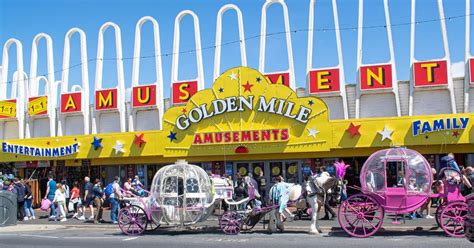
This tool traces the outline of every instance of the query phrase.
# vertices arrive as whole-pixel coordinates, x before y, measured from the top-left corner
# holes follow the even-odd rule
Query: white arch
[[[447,87],[443,86],[430,87],[431,89],[444,89],[448,90],[451,103],[451,113],[456,113],[456,108],[452,77],[451,76],[451,66],[450,53],[448,43],[447,33],[445,19],[443,4],[443,0],[437,0],[437,1],[441,31],[442,35],[443,47],[445,55],[441,59],[447,61],[447,77],[448,83]],[[425,91],[430,89],[415,89],[414,84],[413,67],[414,63],[419,62],[415,57],[415,37],[416,19],[415,15],[416,11],[416,0],[412,0],[411,9],[410,42],[410,62],[412,69],[410,84],[409,109],[409,115],[412,116],[414,109],[414,91]]]
[[[124,79],[123,62],[122,49],[121,32],[120,27],[116,24],[112,22],[106,22],[100,27],[99,31],[98,40],[97,55],[96,68],[95,87],[95,91],[103,89],[102,85],[103,73],[103,67],[104,39],[104,34],[106,30],[110,27],[114,29],[115,37],[116,50],[117,78],[118,82],[116,87],[117,91],[117,112],[119,113],[120,125],[120,132],[125,132],[126,128],[125,103],[125,92]],[[94,134],[100,131],[100,111],[95,110],[92,121],[92,133]]]
[[[470,109],[470,103],[471,105],[470,98],[471,90],[472,90],[470,77],[472,68],[470,67],[469,62],[472,57],[471,53],[470,52],[470,21],[471,21],[470,14],[471,16],[470,9],[470,0],[466,0],[466,4],[465,11],[466,15],[465,20],[465,59],[464,92],[464,106],[463,108],[465,113],[467,113],[471,112]]]
[[[39,80],[44,79],[46,83],[45,88],[45,94],[48,98],[47,103],[47,113],[46,118],[49,119],[49,136],[54,137],[56,129],[56,107],[57,103],[56,98],[56,86],[54,66],[53,45],[52,38],[48,34],[40,33],[33,38],[32,47],[30,69],[29,86],[27,89],[27,100],[31,97],[39,96]],[[47,52],[47,76],[37,76],[38,45],[41,39],[45,39]],[[26,126],[26,138],[34,137],[38,137],[38,135],[34,133],[35,128],[34,123],[34,119],[41,119],[45,118],[44,116],[39,116],[39,117],[27,115]],[[45,135],[39,134],[43,137]]]
[[[348,112],[346,96],[346,91],[345,84],[346,86],[343,58],[342,48],[340,35],[339,20],[338,15],[337,4],[336,0],[332,0],[332,5],[334,25],[335,29],[337,51],[338,59],[338,63],[335,68],[339,69],[340,92],[337,93],[337,96],[341,97],[342,102],[343,112],[344,119],[348,119]],[[314,25],[314,12],[316,0],[310,0],[309,13],[308,36],[308,42],[307,65],[307,92],[309,92],[309,74],[313,67],[312,63],[313,47]],[[319,97],[324,98],[326,96],[330,97],[334,94],[328,93],[321,94],[315,94]]]
[[[83,134],[89,134],[90,123],[89,122],[89,104],[90,100],[89,95],[90,94],[89,89],[88,61],[87,50],[87,41],[85,32],[81,29],[76,27],[71,29],[65,34],[64,45],[63,60],[62,71],[61,94],[64,94],[74,92],[81,92],[81,113],[61,113],[58,119],[58,136],[62,136],[66,131],[66,116],[82,114],[83,122]],[[82,85],[73,85],[71,89],[69,89],[69,77],[70,55],[70,42],[72,37],[75,33],[79,34],[80,42],[81,65]]]
[[[172,84],[178,82],[178,74],[179,56],[180,34],[180,23],[185,16],[189,15],[193,18],[195,38],[195,43],[197,66],[197,73],[198,91],[204,89],[204,76],[202,56],[201,41],[200,35],[199,20],[197,16],[193,11],[189,10],[182,11],[176,16],[174,26],[174,31],[172,63],[172,69],[171,67],[172,72],[171,81]],[[172,89],[171,92],[172,95]]]
[[[15,118],[18,123],[17,132],[18,133],[16,138],[23,139],[25,132],[25,123],[24,125],[25,117],[25,85],[27,82],[27,76],[24,71],[23,56],[23,48],[22,44],[19,40],[15,39],[10,39],[5,42],[3,47],[2,58],[2,64],[0,88],[0,100],[16,99],[16,114]],[[12,83],[11,88],[11,93],[10,97],[7,96],[8,80],[9,56],[9,49],[14,43],[16,46],[16,56],[17,66],[16,71],[13,75]],[[10,131],[5,129],[5,121],[0,124],[0,139],[5,139],[5,134]]]
[[[139,19],[136,25],[135,31],[134,52],[132,74],[132,87],[139,86],[140,52],[141,54],[141,30],[144,24],[148,21],[152,23],[153,29],[154,46],[155,67],[155,71],[156,81],[153,83],[156,87],[156,97],[157,105],[150,108],[158,108],[157,114],[158,116],[158,125],[161,130],[162,117],[164,112],[163,79],[161,53],[159,26],[158,22],[154,18],[150,16],[146,16]],[[133,108],[129,116],[129,131],[135,131],[136,127],[136,112]],[[133,91],[132,93],[132,99],[133,97]]]
[[[296,86],[295,85],[295,81],[294,68],[292,48],[291,37],[290,31],[291,32],[289,20],[288,8],[284,0],[267,0],[264,4],[262,8],[261,21],[260,45],[259,66],[259,71],[265,74],[265,59],[266,37],[267,11],[270,6],[274,4],[279,4],[282,6],[284,18],[285,31],[286,43],[287,43],[288,61],[289,67],[287,71],[289,72],[290,76],[289,75],[290,80],[289,85],[291,89],[295,90]]]
[[[393,43],[391,22],[390,17],[388,2],[388,0],[384,0],[384,9],[385,21],[387,32],[387,37],[390,57],[388,62],[392,69],[392,89],[378,89],[371,90],[370,89],[371,93],[390,92],[394,94],[395,106],[396,115],[401,116],[400,105],[398,90],[398,86],[396,66]],[[356,88],[356,118],[360,118],[361,107],[360,104],[360,99],[363,94],[367,94],[369,92],[363,92],[360,87],[360,68],[364,65],[362,61],[363,57],[362,40],[363,42],[363,27],[364,5],[364,0],[359,0],[358,28],[357,58],[357,70],[359,70],[357,79],[358,85]],[[380,108],[380,106],[375,106],[375,108]]]
[[[220,73],[221,46],[222,36],[222,21],[224,13],[230,10],[234,10],[237,14],[240,45],[241,61],[241,66],[247,66],[246,50],[244,29],[243,20],[242,14],[240,9],[236,5],[232,4],[227,4],[222,7],[219,11],[217,15],[216,30],[215,51],[214,60],[214,68],[213,79],[215,80],[219,77]]]

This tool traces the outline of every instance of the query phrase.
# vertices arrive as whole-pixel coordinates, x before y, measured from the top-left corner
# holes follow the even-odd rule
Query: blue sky
[[[234,3],[240,8],[243,14],[245,34],[247,38],[260,34],[261,8],[265,0],[173,0],[68,0],[0,0],[0,45],[10,38],[17,38],[23,43],[25,68],[29,72],[32,39],[37,33],[44,32],[53,37],[55,70],[60,70],[62,66],[64,36],[71,27],[79,27],[87,33],[88,56],[91,60],[96,57],[98,29],[104,22],[111,21],[116,23],[121,27],[124,58],[133,57],[134,35],[136,22],[143,16],[150,15],[159,22],[162,54],[172,53],[174,22],[175,16],[181,11],[187,9],[194,11],[200,19],[201,37],[202,47],[214,47],[217,11],[225,4]],[[347,83],[355,83],[356,79],[357,30],[350,27],[357,27],[358,15],[358,0],[338,0],[338,6],[340,26],[348,29],[341,31],[341,35],[346,79]],[[444,55],[439,22],[430,22],[417,25],[416,34],[416,58],[421,60],[438,58]],[[388,47],[385,28],[365,29],[363,45],[364,52],[363,63],[381,63],[389,60]],[[334,31],[320,31],[314,33],[313,67],[325,67],[337,65],[337,58]],[[409,80],[409,57],[410,25],[402,25],[393,28],[393,34],[398,80]],[[300,31],[292,34],[292,38],[296,83],[297,87],[304,87],[306,79],[306,61],[308,32]],[[452,63],[464,60],[465,18],[450,18],[446,22]],[[287,69],[285,35],[275,35],[267,38],[266,72]],[[308,29],[309,0],[287,0],[291,30]],[[385,20],[382,0],[365,0],[364,26],[385,25]],[[315,19],[315,29],[333,29],[331,0],[320,0],[316,2]],[[410,23],[410,0],[390,0],[389,5],[392,24]],[[240,64],[240,52],[238,43],[222,46],[221,71]],[[224,14],[222,43],[238,40],[237,18],[233,10]],[[417,21],[439,19],[436,0],[417,0]],[[180,54],[179,79],[190,79],[196,77],[195,53]],[[192,23],[192,18],[188,16],[182,22],[180,51],[194,50],[194,33]],[[267,33],[283,31],[283,20],[282,7],[274,5],[268,10]],[[154,82],[154,58],[141,59],[140,76],[140,84]],[[206,88],[211,85],[214,63],[214,49],[205,49],[203,54],[205,81]],[[465,14],[465,0],[450,0],[444,2],[445,17],[461,16]],[[248,66],[258,68],[259,54],[259,38],[247,40],[247,54]],[[142,56],[153,55],[153,42],[151,24],[147,22],[142,31]],[[116,83],[116,62],[108,59],[104,64],[103,87],[113,87]],[[165,97],[169,97],[169,85],[171,77],[171,56],[162,56]],[[107,30],[105,37],[105,58],[115,58],[115,45],[112,30]],[[38,76],[46,73],[45,45],[42,41],[39,49]],[[71,65],[80,63],[78,35],[72,39]],[[132,59],[124,59],[125,84],[127,88],[131,86]],[[70,85],[81,83],[81,75],[80,66],[70,70]],[[89,66],[90,84],[93,89],[95,74],[95,62],[90,62]],[[11,55],[9,79],[16,62]],[[61,79],[61,73],[55,73],[56,80]]]

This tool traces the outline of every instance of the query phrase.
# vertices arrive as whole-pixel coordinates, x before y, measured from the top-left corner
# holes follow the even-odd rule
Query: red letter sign
[[[179,82],[173,83],[172,88],[172,104],[178,104],[185,103],[197,92],[198,86],[198,82],[196,81],[191,81],[189,82]]]
[[[447,72],[447,62],[443,60],[444,61],[427,61],[414,63],[413,67],[414,69],[414,86],[424,86],[441,85],[445,85],[448,83]]]
[[[392,89],[392,64],[383,64],[381,65],[374,65],[364,66],[360,67],[360,90],[385,89]]]
[[[117,89],[108,89],[104,90],[97,90],[95,93],[95,109],[98,110],[102,110],[117,109]]]
[[[137,86],[133,87],[132,96],[132,105],[134,108],[137,107],[156,106],[156,85],[148,85],[144,86]]]
[[[282,84],[289,87],[289,73],[287,72],[285,73],[280,73],[266,74],[265,76],[271,83],[276,84]]]
[[[329,69],[313,70],[309,72],[309,93],[320,93],[339,92],[340,88],[340,84],[339,69],[335,68],[336,69]]]
[[[80,112],[81,110],[81,92],[77,92],[75,93],[61,94],[61,99],[60,112],[63,113]]]
[[[474,71],[473,73],[474,65],[474,59],[470,58],[472,59],[469,59],[469,72],[470,84],[474,84]]]

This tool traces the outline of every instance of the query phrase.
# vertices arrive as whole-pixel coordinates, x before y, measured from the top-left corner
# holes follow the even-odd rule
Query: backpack
[[[109,183],[106,187],[104,191],[106,197],[109,198],[112,193],[114,193],[113,183]]]
[[[452,157],[448,156],[445,156],[441,158],[440,165],[440,170],[444,168],[449,168],[450,166],[450,162],[454,160]]]
[[[459,172],[460,172],[460,169],[455,160],[455,159],[449,156],[445,156],[441,158],[440,169],[445,168],[450,168],[455,170]]]
[[[15,186],[17,190],[17,198],[18,196],[17,201],[19,202],[23,202],[25,198],[25,186],[23,184],[19,183],[15,185]]]
[[[335,177],[336,175],[336,170],[335,166],[328,166],[327,165],[326,170],[332,177]]]

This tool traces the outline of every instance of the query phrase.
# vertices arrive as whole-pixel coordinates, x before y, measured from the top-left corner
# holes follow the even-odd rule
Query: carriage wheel
[[[155,221],[152,217],[151,220],[147,223],[146,228],[147,231],[156,231],[160,226],[159,222]]]
[[[450,236],[459,238],[464,237],[464,221],[467,217],[467,213],[468,207],[465,202],[451,202],[446,205],[443,209],[441,213],[440,220],[441,228]]]
[[[124,234],[129,235],[139,235],[143,233],[146,229],[148,221],[146,213],[144,209],[138,206],[132,205],[127,207],[120,210],[118,218],[118,223],[119,227]]]
[[[444,201],[442,204],[437,207],[435,215],[436,222],[439,228],[440,226],[441,228],[440,216],[441,218],[441,213],[446,205],[446,204]]]
[[[242,227],[243,221],[243,217],[236,211],[229,210],[231,211],[229,211],[224,212],[224,213],[219,220],[219,225],[222,231],[226,234],[231,235],[235,235],[239,233],[240,233]]]
[[[362,238],[371,236],[379,230],[383,222],[384,211],[381,205],[373,198],[367,195],[357,194],[350,197],[340,205],[338,220],[341,227],[345,232],[352,236]]]
[[[465,196],[465,201],[466,203],[470,201],[468,200],[474,199],[474,193],[470,193],[472,194],[467,194],[469,195]]]

